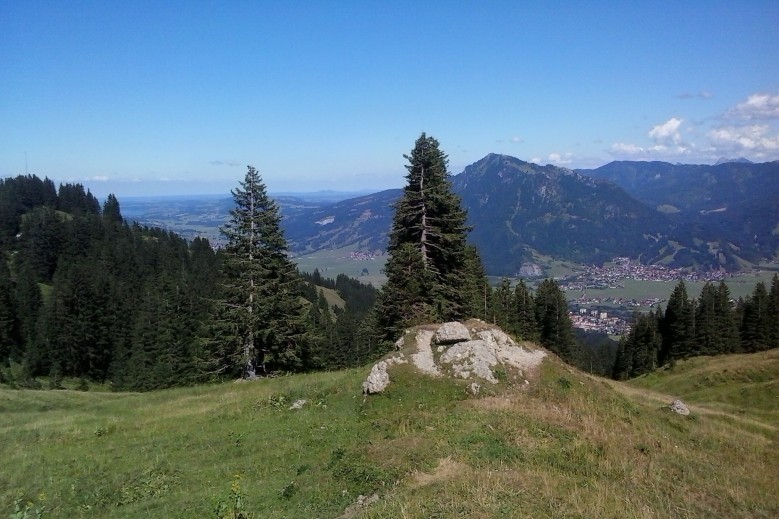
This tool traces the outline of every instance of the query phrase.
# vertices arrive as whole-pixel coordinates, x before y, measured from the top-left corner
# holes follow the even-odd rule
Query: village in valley
[[[701,272],[689,272],[683,269],[667,267],[663,265],[646,265],[626,257],[616,257],[602,267],[586,266],[584,271],[561,279],[560,284],[563,289],[569,292],[580,291],[581,295],[576,298],[569,297],[570,315],[573,326],[584,330],[605,333],[612,336],[620,336],[628,333],[631,325],[630,321],[633,312],[659,308],[667,299],[655,297],[640,299],[632,299],[610,296],[599,297],[586,294],[586,290],[597,290],[625,288],[623,282],[627,280],[665,282],[677,282],[681,280],[692,282],[718,282],[730,277],[728,273],[720,271]]]

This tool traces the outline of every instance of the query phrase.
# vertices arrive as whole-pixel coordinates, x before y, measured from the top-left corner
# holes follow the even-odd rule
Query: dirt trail
[[[594,380],[604,382],[620,393],[633,399],[648,404],[656,404],[660,406],[669,406],[678,396],[663,393],[648,389],[632,386],[623,382],[606,379],[591,377]],[[702,415],[725,417],[744,425],[749,425],[765,429],[774,432],[779,432],[779,427],[773,425],[762,421],[718,409],[714,409],[697,403],[692,403],[685,401],[692,412]]]

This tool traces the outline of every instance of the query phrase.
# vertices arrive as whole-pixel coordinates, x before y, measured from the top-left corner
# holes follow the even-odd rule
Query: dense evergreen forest
[[[717,286],[710,283],[705,284],[698,299],[689,298],[685,283],[681,280],[673,291],[664,312],[660,311],[637,315],[630,333],[620,341],[613,371],[614,378],[621,379],[635,377],[692,356],[756,352],[779,347],[779,275],[774,274],[769,291],[763,282],[757,283],[751,295],[745,299],[732,300],[727,286],[723,281]]]
[[[0,180],[0,382],[13,387],[39,388],[38,376],[47,380],[49,389],[62,388],[63,378],[80,379],[84,389],[90,381],[109,384],[112,389],[141,391],[210,381],[359,366],[388,352],[405,328],[418,324],[476,317],[498,325],[521,340],[537,342],[583,370],[617,378],[635,377],[689,356],[758,351],[779,346],[779,277],[775,276],[769,290],[760,282],[750,297],[733,303],[725,284],[705,286],[698,300],[689,298],[683,281],[676,287],[665,310],[635,316],[635,325],[617,347],[608,337],[574,332],[564,293],[554,279],[543,280],[533,291],[521,280],[514,285],[506,278],[495,288],[489,284],[477,249],[467,243],[466,214],[449,181],[448,160],[435,139],[422,134],[407,159],[408,183],[396,205],[385,271],[388,281],[381,291],[341,274],[335,280],[298,272],[290,259],[277,204],[268,196],[259,174],[252,166],[232,194],[236,205],[222,231],[226,245],[217,251],[202,237],[189,242],[173,233],[124,221],[117,198],[110,194],[102,205],[82,184],[55,184],[31,175]]]
[[[79,184],[64,184],[56,188],[52,181],[34,176],[21,176],[0,181],[0,382],[19,387],[41,387],[35,377],[47,377],[51,388],[61,387],[63,377],[78,378],[110,384],[115,390],[146,390],[240,376],[236,363],[220,363],[218,344],[226,342],[218,323],[218,303],[225,300],[226,268],[229,258],[224,251],[214,251],[207,240],[198,238],[189,243],[173,233],[128,223],[122,217],[118,200],[110,194],[103,205]],[[362,323],[376,296],[374,288],[341,276],[333,281],[315,275],[298,277],[295,271],[291,277],[306,338],[304,362],[291,368],[300,370],[337,368],[363,363],[378,352],[357,346]],[[334,309],[325,302],[321,289],[327,287],[339,293],[345,304]],[[281,358],[267,358],[264,366],[267,373],[290,368]]]

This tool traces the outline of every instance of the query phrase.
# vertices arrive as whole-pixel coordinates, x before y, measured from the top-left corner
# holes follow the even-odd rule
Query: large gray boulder
[[[433,337],[433,343],[440,345],[448,345],[471,340],[471,336],[469,331],[465,325],[459,322],[448,322],[441,325],[436,331]]]

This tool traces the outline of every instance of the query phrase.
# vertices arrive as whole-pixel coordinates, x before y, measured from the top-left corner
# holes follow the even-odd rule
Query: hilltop
[[[46,507],[46,517],[213,517],[237,503],[256,518],[309,517],[635,517],[639,518],[708,517],[770,518],[779,515],[775,469],[779,465],[778,352],[693,359],[625,384],[589,376],[547,356],[530,386],[506,372],[475,396],[466,391],[469,381],[421,376],[407,364],[393,367],[393,383],[384,393],[364,397],[360,390],[368,368],[133,394],[67,391],[0,391],[0,454],[5,462],[0,485],[0,515],[9,516],[15,499]],[[679,397],[691,407],[690,417],[673,414],[667,404]],[[307,402],[298,410],[292,405],[303,398]]]

